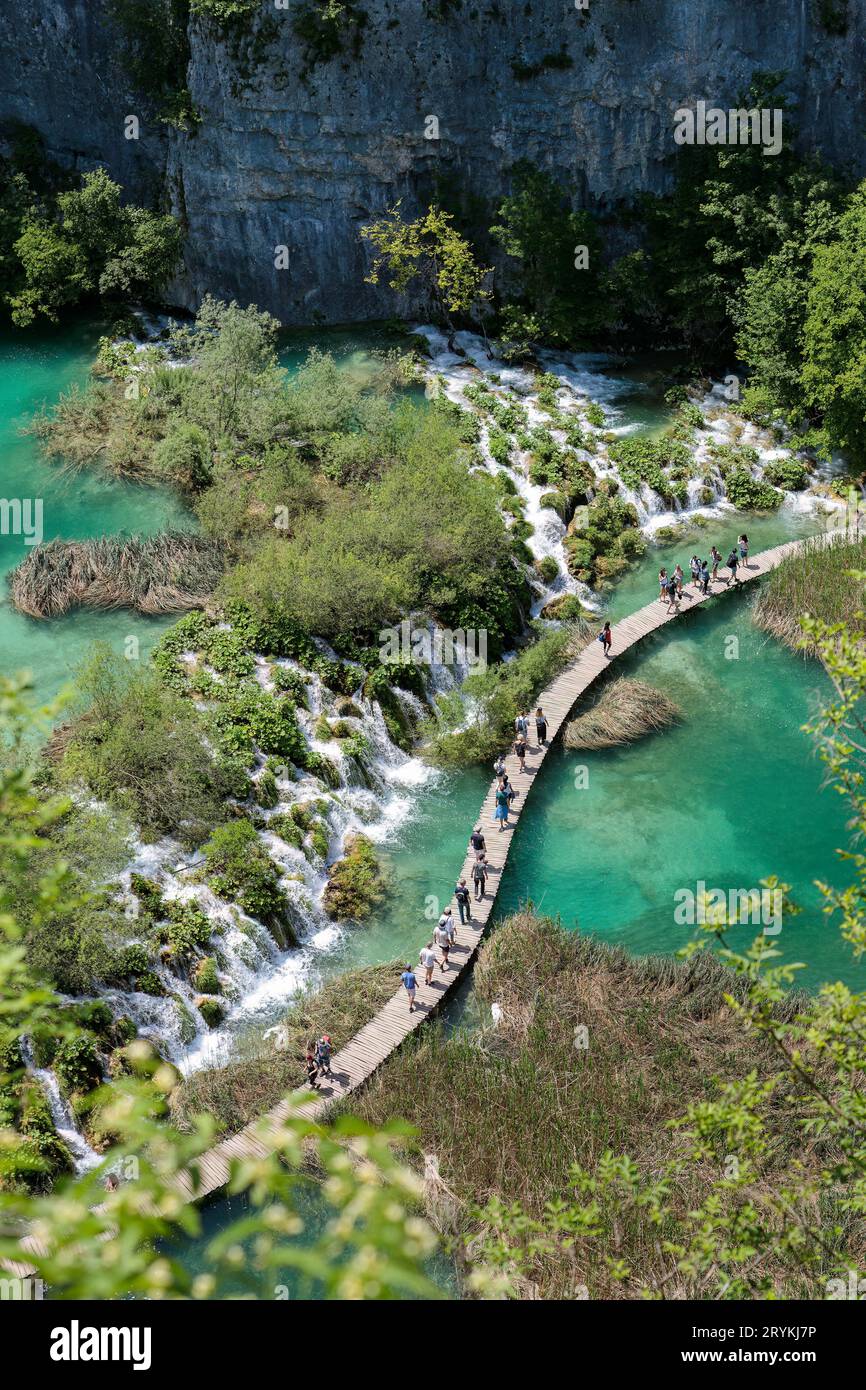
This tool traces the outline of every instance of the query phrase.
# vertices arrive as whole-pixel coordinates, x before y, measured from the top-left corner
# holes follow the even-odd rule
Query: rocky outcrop
[[[385,288],[363,285],[368,255],[357,235],[360,225],[401,198],[410,210],[439,183],[490,202],[502,192],[511,163],[526,157],[571,182],[581,203],[604,210],[668,183],[675,154],[673,111],[698,100],[734,105],[755,71],[784,71],[798,111],[802,142],[861,175],[866,167],[866,84],[866,0],[785,0],[773,5],[719,5],[716,0],[591,0],[584,11],[569,0],[355,0],[366,16],[360,48],[312,65],[293,29],[293,14],[309,0],[264,3],[247,38],[224,39],[204,17],[190,21],[188,85],[202,123],[190,134],[145,115],[138,142],[124,139],[124,115],[141,105],[120,62],[121,41],[100,0],[17,0],[14,12],[0,18],[2,57],[0,113],[37,124],[55,155],[84,168],[101,161],[135,195],[160,187],[188,228],[184,269],[173,290],[176,300],[192,308],[206,291],[258,302],[287,322],[351,320],[409,310]],[[828,33],[828,16],[847,12],[847,33]]]

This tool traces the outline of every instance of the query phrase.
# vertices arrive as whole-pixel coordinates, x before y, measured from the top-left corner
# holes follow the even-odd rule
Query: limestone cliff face
[[[526,157],[571,183],[585,205],[605,209],[669,181],[674,109],[704,99],[710,104],[733,105],[757,69],[786,72],[788,90],[798,103],[802,143],[861,175],[866,169],[866,0],[847,0],[847,34],[829,35],[820,19],[823,0],[590,0],[586,11],[562,0],[359,0],[366,17],[362,47],[310,68],[290,21],[301,0],[285,0],[285,10],[265,0],[251,40],[223,42],[207,20],[190,21],[188,84],[202,123],[188,135],[156,121],[130,87],[120,62],[121,41],[99,0],[16,0],[14,13],[0,15],[0,117],[14,116],[38,125],[55,156],[87,168],[101,161],[136,197],[158,186],[188,227],[185,266],[173,289],[173,299],[193,308],[207,290],[266,306],[287,323],[381,317],[402,308],[386,288],[363,285],[368,256],[357,235],[360,225],[401,198],[411,210],[438,179],[488,201],[502,193],[510,164]],[[141,139],[124,139],[124,114],[143,111]],[[275,269],[275,248],[288,247],[289,269]],[[436,116],[440,139],[428,139]]]

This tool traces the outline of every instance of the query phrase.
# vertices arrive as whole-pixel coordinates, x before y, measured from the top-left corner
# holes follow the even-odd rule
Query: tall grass
[[[418,1130],[408,1154],[420,1169],[435,1154],[445,1197],[431,1200],[431,1214],[462,1250],[478,1229],[476,1210],[496,1195],[505,1203],[520,1202],[529,1214],[540,1218],[547,1202],[570,1197],[570,1167],[576,1162],[593,1174],[606,1151],[629,1154],[644,1174],[653,1175],[671,1158],[684,1160],[675,1196],[677,1211],[695,1208],[719,1175],[719,1157],[693,1158],[671,1122],[722,1085],[755,1069],[760,1077],[776,1068],[766,1042],[745,1033],[724,997],[739,992],[734,975],[709,953],[683,963],[666,957],[632,958],[623,950],[563,930],[556,922],[522,911],[505,922],[482,947],[475,975],[476,997],[486,1020],[495,1001],[501,1009],[501,1022],[485,1024],[480,1034],[451,1034],[433,1026],[401,1049],[351,1103],[352,1112],[377,1125],[401,1116]],[[678,1237],[672,1221],[655,1228],[643,1209],[604,1198],[600,1234],[530,1260],[522,1290],[525,1297],[570,1298],[581,1283],[593,1298],[637,1298],[646,1290],[663,1290],[664,1297],[686,1297],[689,1285],[663,1244]],[[805,1138],[791,1117],[790,1095],[773,1094],[775,1148],[767,1171],[749,1193],[758,1202],[795,1161],[815,1166],[826,1159],[819,1136]],[[622,1260],[632,1271],[624,1283],[613,1278],[608,1260]],[[803,1006],[803,997],[790,996],[779,1009],[786,1018]],[[781,1263],[765,1270],[783,1286],[788,1276]],[[575,1047],[577,1025],[587,1028],[588,1049]]]
[[[650,684],[639,680],[620,678],[606,685],[590,708],[573,719],[566,726],[563,736],[564,745],[570,749],[598,749],[626,744],[671,726],[683,717],[681,708],[662,692]]]
[[[224,571],[220,546],[189,531],[167,531],[151,537],[123,539],[107,537],[83,541],[54,541],[35,547],[9,577],[13,605],[21,612],[35,619],[55,618],[78,606],[100,609],[132,608],[144,614],[158,615],[199,607],[212,593]]]
[[[778,640],[807,655],[815,655],[814,645],[805,638],[799,620],[803,614],[832,624],[841,623],[862,633],[866,631],[862,614],[866,606],[866,593],[863,581],[852,577],[849,570],[866,570],[866,537],[834,537],[828,544],[817,538],[784,560],[768,577],[753,608],[754,621]]]

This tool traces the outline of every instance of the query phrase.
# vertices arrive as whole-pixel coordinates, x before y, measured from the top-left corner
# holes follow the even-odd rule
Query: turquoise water
[[[278,1302],[318,1299],[326,1294],[322,1283],[290,1265],[266,1271],[255,1268],[253,1241],[238,1241],[245,1257],[231,1273],[220,1271],[217,1296],[222,1300],[244,1298]],[[244,1195],[224,1198],[205,1205],[201,1210],[201,1230],[198,1236],[164,1243],[160,1252],[180,1261],[187,1273],[193,1277],[214,1272],[208,1253],[210,1243],[237,1222],[245,1219],[251,1209]],[[295,1237],[286,1239],[286,1245],[297,1243],[302,1249],[321,1236],[335,1212],[326,1199],[318,1181],[310,1177],[300,1177],[292,1193],[291,1206],[303,1223],[303,1230]],[[425,1264],[425,1273],[447,1296],[456,1294],[456,1281],[452,1261],[441,1251],[437,1251]]]
[[[0,491],[4,499],[42,499],[44,538],[82,539],[107,534],[150,534],[175,525],[191,526],[190,516],[177,498],[166,491],[106,480],[94,470],[71,474],[43,458],[36,441],[19,430],[45,404],[52,404],[63,390],[86,381],[103,326],[85,322],[59,332],[0,332],[0,456],[2,460]],[[92,642],[100,638],[122,653],[128,636],[137,636],[142,660],[171,619],[150,619],[127,611],[101,613],[82,611],[71,614],[60,624],[37,622],[18,614],[10,603],[6,583],[0,583],[0,667],[5,675],[29,669],[40,701],[54,697],[69,682]],[[0,576],[4,576],[24,558],[28,548],[23,536],[0,535]]]

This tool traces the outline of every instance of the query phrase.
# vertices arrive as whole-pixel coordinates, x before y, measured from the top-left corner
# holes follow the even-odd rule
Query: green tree
[[[390,287],[402,294],[412,288],[431,312],[448,326],[450,343],[456,330],[454,316],[477,320],[491,294],[485,283],[490,271],[478,263],[469,242],[455,229],[452,215],[435,206],[412,221],[403,221],[400,202],[385,215],[360,229],[362,238],[372,243],[377,253],[367,283],[378,284],[383,271],[390,273]]]
[[[866,464],[866,181],[852,195],[838,225],[837,237],[816,249],[808,291],[807,309],[803,333],[803,361],[802,382],[807,404],[822,415],[830,445],[850,451],[854,462],[861,468]]]
[[[559,186],[552,177],[523,160],[512,171],[512,192],[501,204],[490,233],[509,257],[519,262],[515,277],[518,289],[515,299],[507,299],[502,314],[502,334],[517,356],[528,351],[532,342],[545,341],[561,345],[580,345],[597,332],[606,318],[602,295],[603,273],[600,235],[590,213],[572,210],[570,192]]]

